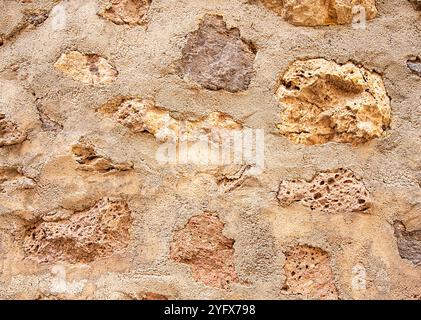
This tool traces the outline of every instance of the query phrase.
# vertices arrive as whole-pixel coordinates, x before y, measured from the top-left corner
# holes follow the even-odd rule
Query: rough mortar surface
[[[8,299],[340,299],[421,299],[420,231],[421,227],[421,16],[419,0],[61,0],[0,0],[0,299]],[[179,157],[166,162],[157,158],[172,146],[177,152],[185,142],[192,149],[200,142],[219,151],[234,134],[252,130],[254,151],[263,150],[263,164],[234,157],[228,163],[182,162]],[[207,158],[200,150],[194,149],[199,160]],[[248,148],[241,145],[233,156]]]

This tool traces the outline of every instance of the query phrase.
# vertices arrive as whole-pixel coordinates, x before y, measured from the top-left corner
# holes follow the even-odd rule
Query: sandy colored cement
[[[117,25],[98,16],[99,4],[93,0],[60,1],[67,13],[64,29],[53,30],[53,16],[37,26],[23,29],[5,41],[0,48],[0,110],[28,134],[27,139],[19,145],[0,148],[0,167],[18,168],[20,175],[34,181],[34,187],[0,194],[0,299],[28,298],[124,299],[143,296],[146,291],[177,299],[290,299],[298,297],[283,294],[285,253],[298,244],[320,248],[329,254],[333,281],[340,299],[421,299],[421,269],[399,255],[393,224],[395,220],[402,220],[408,231],[421,229],[421,78],[406,67],[407,60],[421,54],[421,15],[409,2],[400,0],[377,0],[378,16],[367,24],[367,30],[355,30],[349,26],[303,27],[293,26],[263,6],[250,4],[245,0],[154,0],[147,14],[148,24],[144,26]],[[278,79],[294,60],[320,57],[340,63],[353,62],[382,75],[392,108],[392,124],[384,136],[355,147],[349,144],[333,143],[312,146],[296,145],[277,133],[280,109],[275,93]],[[159,165],[154,158],[159,142],[149,133],[132,133],[129,129],[95,110],[117,96],[148,98],[176,113],[203,117],[214,111],[223,112],[247,127],[265,129],[265,171],[229,192],[221,193],[214,174],[205,167],[190,165]],[[22,245],[26,228],[44,214],[59,208],[75,211],[87,210],[104,197],[124,198],[133,214],[130,244],[123,250],[89,263],[40,263],[26,255]],[[189,33],[197,29],[201,18],[208,13],[222,14],[228,26],[239,28],[242,37],[253,43],[257,51],[254,63],[255,74],[247,90],[239,93],[206,90],[179,77],[176,66]],[[227,289],[216,288],[194,281],[190,266],[170,259],[170,248],[174,231],[182,228],[190,218],[205,212],[216,213],[225,224],[224,235],[234,241],[234,262],[238,280]],[[313,211],[298,204],[281,208],[276,197],[280,181],[288,179],[311,179],[318,171],[347,168],[361,178],[372,198],[371,213],[339,213],[334,215]],[[53,67],[62,54],[71,50],[100,55],[119,71],[116,80],[109,85],[90,86],[65,76]],[[88,138],[97,152],[116,163],[132,162],[134,170],[106,173],[79,170],[72,148],[83,136]],[[10,13],[0,17],[0,28],[11,27],[20,14],[11,0],[2,0],[0,6]],[[356,268],[365,270],[366,286],[352,286]],[[40,112],[56,125],[53,131],[40,121]]]

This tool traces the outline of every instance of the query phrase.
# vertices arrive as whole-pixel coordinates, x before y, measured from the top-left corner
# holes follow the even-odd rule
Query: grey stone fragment
[[[397,243],[400,256],[404,259],[410,260],[412,262],[416,265],[421,264],[421,230],[407,231],[405,225],[400,221],[394,221],[394,227],[395,231],[394,234],[397,239]]]
[[[408,68],[414,73],[420,76],[421,76],[421,59],[417,58],[416,60],[408,60],[407,63]]]

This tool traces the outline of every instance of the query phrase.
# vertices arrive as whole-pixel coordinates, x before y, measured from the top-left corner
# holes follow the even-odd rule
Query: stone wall
[[[0,0],[0,299],[421,299],[421,1],[414,0],[13,0]],[[247,146],[234,150],[234,157],[218,158],[225,146],[246,132],[256,134],[256,143],[249,152],[264,154],[264,164],[243,153]],[[161,151],[175,151],[176,155],[170,162]],[[203,144],[212,151],[204,163]]]

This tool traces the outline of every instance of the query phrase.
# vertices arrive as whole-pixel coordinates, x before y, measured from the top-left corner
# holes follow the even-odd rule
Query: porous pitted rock
[[[337,170],[322,171],[315,175],[311,181],[299,180],[287,180],[281,181],[277,197],[281,206],[285,207],[297,202],[311,209],[326,213],[340,213],[363,212],[371,207],[371,198],[364,184],[356,177],[352,171],[345,169],[335,169]]]
[[[410,260],[412,262],[416,265],[421,264],[421,230],[407,231],[405,225],[400,221],[395,221],[393,227],[394,225],[394,233],[397,240],[397,244],[400,256],[404,259]]]
[[[207,14],[203,18],[199,26],[198,30],[193,32],[188,36],[186,44],[182,51],[181,68],[182,76],[186,79],[191,80],[210,90],[225,90],[231,92],[237,92],[247,90],[254,74],[253,63],[256,55],[256,51],[251,43],[246,41],[241,38],[239,29],[235,28],[227,28],[222,16]]]
[[[105,4],[102,9],[98,13],[98,15],[105,19],[109,20],[118,25],[124,24],[133,25],[141,25],[145,23],[145,19],[144,18],[150,7],[152,0],[107,0]]]
[[[421,12],[421,0],[410,0],[410,2],[415,6],[413,7],[417,10],[420,10]]]
[[[220,288],[227,288],[230,283],[238,281],[234,264],[234,240],[230,239],[223,235],[224,224],[216,215],[208,213],[203,214],[192,217],[182,229],[175,231],[171,247],[170,255],[173,260],[178,262],[185,263],[191,266],[194,280],[209,286]]]
[[[110,159],[106,157],[97,154],[93,146],[87,139],[82,137],[76,145],[72,146],[72,151],[75,157],[78,164],[79,169],[85,171],[94,171],[102,173],[107,173],[119,171],[127,171],[133,169],[133,163],[128,162],[116,163]]]
[[[54,67],[65,75],[83,83],[95,85],[110,84],[115,81],[118,74],[118,72],[115,67],[110,64],[105,58],[95,54],[86,54],[76,51],[70,51],[62,54],[55,64]]]
[[[26,138],[27,134],[18,128],[17,124],[7,119],[5,115],[0,113],[0,147],[14,145],[22,143]]]
[[[285,281],[281,293],[289,295],[297,295],[305,299],[335,300],[338,299],[338,295],[334,280],[330,263],[330,258],[328,253],[322,249],[306,245],[298,245],[285,253],[286,260],[284,265]]]
[[[185,141],[194,142],[206,137],[212,142],[220,143],[229,137],[232,131],[242,129],[242,125],[236,122],[229,116],[223,113],[217,112],[213,112],[206,116],[196,120],[183,120],[173,117],[168,109],[156,106],[154,102],[150,100],[138,98],[132,98],[126,99],[122,98],[109,102],[97,110],[111,115],[120,123],[136,133],[145,131],[151,133],[157,139],[162,142],[168,142]]]
[[[350,24],[353,20],[354,14],[358,14],[359,10],[363,9],[365,14],[365,19],[370,20],[376,17],[377,13],[375,2],[375,0],[284,0],[284,15],[286,20],[292,24],[303,26],[316,26],[342,24]]]
[[[421,77],[421,59],[419,58],[415,58],[417,59],[408,60],[407,63],[408,68],[414,73]]]
[[[390,101],[385,89],[381,76],[362,67],[358,67],[351,62],[341,65],[324,59],[296,60],[282,76],[276,94],[282,107],[281,116],[282,123],[277,125],[279,132],[295,143],[309,145],[326,143],[330,141],[345,143],[359,144],[381,136],[390,125],[391,110]]]
[[[78,212],[67,212],[64,216],[60,210],[51,215],[47,214],[45,218],[31,226],[27,231],[23,243],[23,247],[27,256],[35,259],[41,262],[53,262],[64,261],[72,263],[86,263],[91,262],[97,258],[108,256],[126,247],[130,239],[130,234],[129,232],[132,220],[131,213],[126,202],[120,199],[112,199],[104,198],[98,202],[90,209]]]

